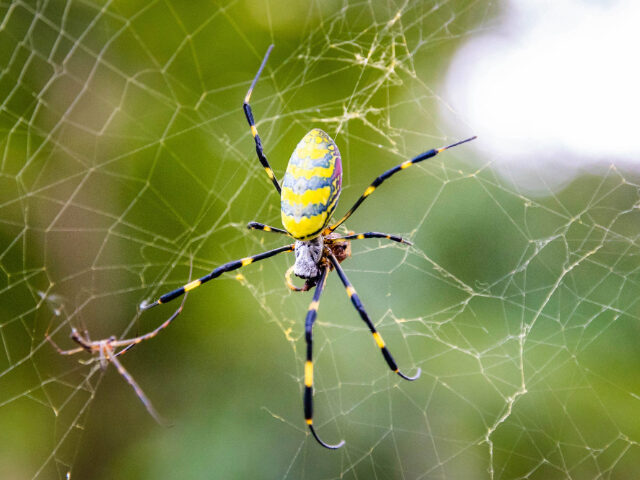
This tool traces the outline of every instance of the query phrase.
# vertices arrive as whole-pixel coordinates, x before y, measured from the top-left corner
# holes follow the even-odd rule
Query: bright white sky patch
[[[458,51],[448,72],[447,87],[451,107],[466,120],[479,138],[473,145],[495,159],[495,167],[508,167],[509,173],[522,188],[539,191],[563,184],[585,166],[615,164],[640,169],[640,0],[625,0],[606,2],[570,0],[512,0],[508,3],[502,27],[472,39]]]

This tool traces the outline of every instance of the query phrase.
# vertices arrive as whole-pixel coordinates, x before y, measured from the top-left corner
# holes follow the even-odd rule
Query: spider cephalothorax
[[[320,272],[319,264],[323,256],[324,250],[324,243],[322,235],[308,241],[298,240],[295,243],[295,262],[293,266],[293,273],[300,278],[307,279],[315,279],[320,276]]]
[[[323,268],[328,268],[330,272],[334,268],[329,260],[332,254],[340,264],[351,255],[351,246],[350,241],[345,239],[334,233],[330,233],[325,238],[321,235],[309,241],[296,241],[295,246],[295,252],[296,260],[294,264],[286,273],[286,280],[288,287],[295,291],[307,291],[316,285],[321,275]],[[291,272],[300,278],[306,279],[303,287],[296,287],[291,280]]]
[[[313,424],[313,385],[312,332],[320,300],[329,272],[335,270],[357,312],[370,331],[386,362],[390,369],[404,379],[411,381],[419,377],[420,368],[414,376],[408,376],[401,372],[367,313],[360,299],[340,265],[351,253],[350,241],[371,238],[382,238],[410,245],[411,243],[398,236],[377,232],[338,234],[334,231],[347,220],[369,195],[387,179],[398,172],[432,157],[449,148],[474,139],[473,137],[442,148],[429,150],[388,170],[374,180],[350,209],[337,222],[329,225],[341,192],[342,172],[341,155],[335,143],[328,134],[317,128],[308,132],[297,145],[289,161],[281,186],[266,158],[249,103],[252,92],[269,56],[271,45],[245,97],[243,108],[254,140],[258,158],[281,198],[281,214],[284,230],[256,222],[250,222],[248,228],[281,234],[294,239],[294,243],[222,265],[203,277],[165,294],[154,302],[142,308],[147,309],[170,301],[229,271],[235,270],[281,253],[295,251],[295,262],[286,274],[287,282],[294,291],[305,291],[315,287],[314,295],[305,319],[306,362],[304,368],[304,395],[303,400],[305,420],[314,438],[324,447],[334,449],[343,445],[344,441],[332,446],[324,442],[316,434]],[[296,287],[290,280],[291,271],[306,281],[303,287]],[[172,317],[155,331],[166,327],[179,311]]]

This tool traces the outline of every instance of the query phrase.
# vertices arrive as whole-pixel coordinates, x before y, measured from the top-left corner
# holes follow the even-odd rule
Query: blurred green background
[[[353,243],[353,256],[343,266],[400,365],[408,374],[422,367],[422,379],[408,384],[389,372],[335,276],[330,277],[316,324],[315,418],[319,434],[330,443],[345,438],[347,446],[335,453],[320,448],[305,430],[301,404],[304,351],[304,316],[312,294],[291,294],[282,279],[293,258],[285,254],[225,276],[188,296],[183,313],[169,329],[123,356],[122,362],[172,427],[156,425],[130,387],[111,365],[103,372],[87,355],[61,357],[45,339],[46,332],[63,348],[71,348],[70,327],[86,329],[93,339],[133,336],[151,330],[175,310],[172,303],[139,316],[137,306],[209,270],[222,263],[285,244],[280,236],[245,230],[253,219],[279,227],[279,199],[258,163],[240,103],[269,44],[276,46],[251,101],[274,172],[281,178],[294,145],[310,129],[318,126],[333,136],[343,155],[344,186],[338,213],[345,211],[377,174],[411,156],[475,133],[455,111],[450,125],[437,114],[450,103],[440,95],[447,64],[462,41],[490,27],[501,16],[501,5],[467,1],[429,2],[52,2],[1,3],[0,71],[0,478],[381,478],[632,478],[640,465],[638,287],[640,278],[637,177],[613,167],[601,176],[585,174],[558,191],[533,197],[492,171],[493,158],[482,158],[467,144],[396,177],[372,196],[348,223],[349,229],[386,231],[410,237],[413,248],[371,240]]]

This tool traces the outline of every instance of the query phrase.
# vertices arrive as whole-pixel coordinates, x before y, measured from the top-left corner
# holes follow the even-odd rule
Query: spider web
[[[462,41],[495,26],[498,7],[480,1],[383,2],[367,1],[292,3],[235,1],[215,3],[51,1],[2,3],[0,29],[0,309],[0,477],[5,478],[245,478],[630,478],[640,464],[639,379],[637,344],[639,310],[638,178],[612,163],[596,174],[584,174],[558,190],[528,193],[468,144],[389,180],[347,223],[350,229],[387,231],[411,238],[413,248],[370,239],[352,243],[353,256],[342,265],[401,367],[410,374],[419,366],[423,377],[410,384],[390,374],[334,274],[330,277],[316,323],[315,423],[325,441],[348,441],[338,453],[321,450],[305,430],[301,403],[304,351],[304,317],[311,295],[291,293],[282,282],[292,256],[282,255],[227,275],[189,295],[182,315],[156,338],[133,349],[120,359],[173,428],[157,426],[113,365],[103,370],[90,356],[61,357],[46,340],[47,333],[63,349],[77,346],[68,339],[72,327],[87,331],[93,339],[130,337],[153,329],[175,310],[167,305],[139,316],[137,306],[225,262],[286,244],[281,236],[245,230],[251,220],[279,226],[279,200],[257,160],[240,103],[269,43],[277,44],[251,101],[273,170],[281,177],[294,144],[314,125],[331,134],[342,152],[344,175],[340,214],[357,198],[376,175],[418,153],[476,133],[438,92],[450,57]],[[446,126],[437,114],[444,109],[454,122]]]

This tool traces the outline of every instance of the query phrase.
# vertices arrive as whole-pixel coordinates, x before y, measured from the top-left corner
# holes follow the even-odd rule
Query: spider
[[[411,381],[419,377],[420,369],[411,377],[401,372],[340,264],[350,255],[350,241],[371,238],[382,238],[410,245],[410,242],[398,236],[377,232],[353,233],[342,235],[334,233],[384,181],[396,173],[422,161],[427,160],[445,150],[470,141],[477,137],[472,137],[444,147],[427,151],[390,169],[375,179],[343,217],[333,224],[329,224],[341,193],[342,171],[341,156],[335,142],[322,130],[314,129],[307,133],[298,144],[290,159],[281,186],[267,160],[249,102],[254,88],[265,66],[272,49],[274,45],[270,45],[244,99],[243,108],[253,138],[258,159],[281,198],[281,216],[284,230],[256,222],[249,223],[247,228],[284,235],[294,239],[294,243],[227,263],[216,268],[208,274],[163,295],[152,303],[140,306],[144,310],[169,302],[223,274],[285,252],[295,252],[295,263],[287,272],[286,277],[289,287],[297,292],[316,288],[305,318],[306,360],[304,367],[304,389],[303,402],[305,421],[312,435],[319,444],[329,449],[337,449],[344,445],[344,439],[337,444],[329,444],[320,439],[313,425],[313,326],[316,319],[320,300],[329,272],[335,269],[354,307],[369,329],[389,368],[403,379]],[[296,287],[290,280],[291,271],[306,282],[303,287]],[[159,329],[166,327],[170,321],[166,321]]]
[[[169,425],[156,410],[147,396],[131,375],[124,367],[117,357],[122,355],[138,344],[154,337],[171,323],[182,311],[186,298],[186,294],[178,309],[164,322],[153,330],[143,335],[127,339],[118,340],[115,336],[100,340],[91,340],[87,331],[81,334],[74,326],[71,330],[70,338],[80,346],[66,351],[60,348],[46,332],[45,339],[55,348],[60,355],[68,356],[83,352],[98,355],[83,364],[98,360],[100,367],[105,370],[109,362],[113,363],[117,370],[131,386],[149,413],[159,424]]]

